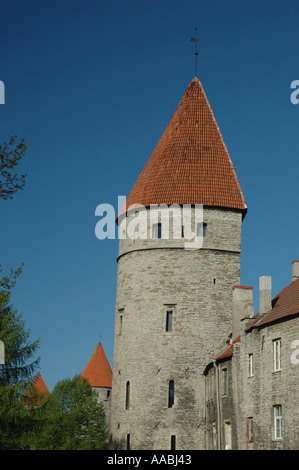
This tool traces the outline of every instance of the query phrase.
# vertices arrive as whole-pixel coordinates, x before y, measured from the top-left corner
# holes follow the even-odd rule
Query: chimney
[[[241,286],[234,285],[233,290],[233,295],[232,318],[232,339],[233,341],[240,335],[241,331],[241,325],[240,323],[243,318],[249,318],[253,317],[254,313],[253,292],[253,287]]]
[[[292,282],[297,281],[295,280],[299,279],[299,261],[293,261],[292,264]]]
[[[265,314],[272,310],[271,286],[271,276],[261,276],[259,279],[259,294],[260,298],[259,311],[260,314]]]

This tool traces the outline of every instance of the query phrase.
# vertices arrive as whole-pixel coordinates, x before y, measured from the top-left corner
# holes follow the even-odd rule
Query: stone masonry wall
[[[205,449],[204,402],[204,381],[202,373],[206,365],[215,355],[231,330],[232,287],[240,282],[240,250],[242,217],[240,212],[212,209],[204,209],[204,220],[208,227],[202,250],[188,250],[184,249],[184,240],[148,239],[120,239],[118,270],[111,412],[111,431],[115,446],[125,447],[129,435],[131,449],[170,449],[171,436],[175,436],[177,449]],[[175,381],[174,407],[168,408],[168,388],[170,379]],[[173,310],[173,331],[166,331],[166,310]],[[130,409],[126,409],[126,384],[130,381]],[[147,229],[149,234],[152,226],[147,221]],[[128,217],[127,223],[133,219]]]
[[[242,403],[242,412],[240,424],[240,435],[244,438],[239,442],[240,449],[259,449],[272,450],[299,449],[299,415],[298,398],[299,376],[298,350],[297,357],[297,363],[292,356],[297,350],[293,348],[296,344],[299,351],[299,317],[288,317],[283,321],[267,325],[259,329],[257,328],[247,333],[242,332],[241,343],[240,368]],[[273,405],[282,405],[282,440],[275,440],[274,433]],[[273,370],[273,340],[281,338],[281,368],[278,372]],[[248,443],[246,428],[248,417],[253,417],[254,441]],[[253,353],[253,377],[248,377],[248,353]]]

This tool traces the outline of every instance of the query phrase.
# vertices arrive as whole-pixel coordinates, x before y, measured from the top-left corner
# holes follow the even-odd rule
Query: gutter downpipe
[[[216,377],[216,395],[217,415],[217,450],[220,450],[221,447],[220,446],[221,443],[220,438],[220,411],[219,392],[219,373],[218,366],[216,362],[217,361],[213,361],[213,366],[215,367]]]

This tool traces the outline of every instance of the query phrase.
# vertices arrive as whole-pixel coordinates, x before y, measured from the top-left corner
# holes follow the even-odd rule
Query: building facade
[[[171,120],[131,192],[118,218],[121,233],[127,233],[120,240],[119,246],[112,389],[111,414],[112,441],[115,448],[131,449],[205,449],[204,395],[205,381],[203,372],[207,363],[215,356],[217,349],[230,330],[232,321],[232,287],[240,282],[240,262],[242,222],[246,212],[246,205],[229,155],[202,86],[198,79],[194,79],[188,87]],[[203,243],[200,249],[186,248],[187,217],[185,211],[189,214],[193,231]],[[202,208],[202,217],[197,225],[197,208]],[[169,226],[165,222],[165,213],[170,218]],[[175,237],[175,226],[180,235]]]
[[[299,299],[299,262],[293,262],[293,283],[271,300],[271,278],[263,276],[260,280],[260,307],[258,316],[254,316],[252,287],[240,286],[240,262],[242,225],[247,208],[233,165],[201,83],[196,77],[190,83],[161,138],[137,180],[117,218],[120,233],[115,320],[112,393],[110,421],[111,445],[112,449],[157,450],[253,449],[298,449],[298,398],[299,342],[298,331]]]
[[[260,311],[256,316],[250,315],[247,307],[250,300],[251,288],[238,286],[239,290],[244,289],[238,300],[238,308],[240,329],[237,337],[229,339],[227,349],[207,365],[205,372],[206,386],[206,449],[272,450],[294,450],[299,448],[299,412],[298,401],[299,365],[299,262],[294,260],[292,282],[271,300],[271,290],[264,285],[271,286],[271,278],[260,278]]]

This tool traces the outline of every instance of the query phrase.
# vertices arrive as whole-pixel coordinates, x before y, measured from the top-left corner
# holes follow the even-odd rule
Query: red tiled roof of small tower
[[[39,405],[45,396],[49,394],[50,393],[40,373],[38,375],[29,388],[26,393],[23,401],[26,403],[31,394],[34,394],[34,392],[37,392],[38,396],[36,399],[36,405]]]
[[[99,343],[94,352],[82,374],[83,377],[86,378],[92,387],[103,387],[112,388],[112,371],[101,343]]]
[[[189,85],[178,106],[156,147],[136,182],[126,201],[126,209],[140,205],[148,207],[152,204],[201,204],[208,206],[230,208],[242,210],[245,216],[247,208],[235,171],[202,85],[198,79],[194,78]],[[125,207],[123,207],[119,215],[125,214]]]
[[[38,374],[37,378],[35,380],[32,385],[34,385],[34,386],[40,393],[44,394],[48,394],[49,392],[49,391],[41,375],[42,374]]]

